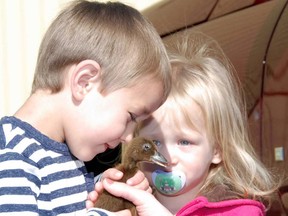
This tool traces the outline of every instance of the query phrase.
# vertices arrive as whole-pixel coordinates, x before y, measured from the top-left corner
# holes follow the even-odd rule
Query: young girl
[[[170,162],[169,166],[165,169],[149,164],[142,165],[142,170],[150,182],[155,188],[155,198],[174,215],[182,216],[191,215],[265,215],[265,206],[269,206],[272,196],[278,186],[273,177],[258,159],[250,143],[248,135],[246,114],[237,81],[233,76],[233,69],[220,47],[214,40],[202,34],[184,35],[181,43],[167,48],[175,54],[170,55],[174,77],[172,89],[166,102],[147,119],[139,124],[138,135],[152,139],[158,145],[159,151]],[[162,215],[172,215],[161,208],[150,196],[125,187],[116,188],[117,182],[109,185],[105,182],[104,187],[112,192],[128,199],[138,206],[138,215],[155,215],[155,208]]]

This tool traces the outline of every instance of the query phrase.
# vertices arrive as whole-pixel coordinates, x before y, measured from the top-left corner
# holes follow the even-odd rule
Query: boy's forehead
[[[150,116],[142,122],[141,123],[139,129],[140,129],[140,133],[144,133],[149,132],[150,135],[157,134],[158,134],[158,133],[160,129],[160,122],[158,122],[152,115]]]
[[[139,100],[144,102],[143,108],[143,112],[147,114],[149,114],[159,108],[163,101],[164,96],[163,83],[157,80],[147,80],[142,82],[135,86],[136,87],[135,89],[131,89],[132,93],[134,90]]]

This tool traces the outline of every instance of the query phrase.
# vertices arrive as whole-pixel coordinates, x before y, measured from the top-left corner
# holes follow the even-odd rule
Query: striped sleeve
[[[8,149],[3,149],[5,150],[0,150],[0,209],[0,215],[8,215],[8,212],[15,215],[15,212],[20,213],[24,215],[38,215],[37,198],[39,194],[40,189],[41,181],[38,176],[39,171],[35,163],[19,154]]]
[[[85,201],[89,192],[93,190],[94,186],[94,175],[87,172],[84,162],[80,161],[71,154],[67,144],[57,142],[42,134],[30,125],[14,117],[5,117],[0,120],[0,216],[5,215],[23,215],[28,216],[37,215],[82,216],[86,214]]]

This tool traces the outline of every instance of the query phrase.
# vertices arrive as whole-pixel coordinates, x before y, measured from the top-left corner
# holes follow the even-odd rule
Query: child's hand
[[[128,179],[126,183],[131,186],[132,186],[137,189],[140,189],[146,191],[150,193],[152,193],[152,188],[151,188],[147,179],[142,171],[138,170],[137,172],[132,178]]]
[[[140,190],[134,187],[132,187],[127,184],[121,182],[113,181],[109,179],[104,179],[103,183],[103,187],[110,193],[116,196],[121,197],[130,201],[136,206],[136,209],[139,216],[148,216],[155,215],[168,216],[172,216],[171,212],[170,212],[150,193],[145,192],[147,191]],[[115,215],[118,215],[119,211],[118,213]]]
[[[95,185],[94,191],[90,192],[88,195],[86,202],[86,209],[92,208],[94,207],[100,193],[101,194],[103,191],[103,187],[102,182],[97,182]]]
[[[86,205],[86,209],[94,207],[98,197],[102,192],[103,191],[103,187],[102,182],[105,178],[110,179],[116,181],[120,180],[122,178],[123,174],[122,172],[114,168],[111,168],[106,170],[103,174],[101,178],[101,182],[97,182],[95,185],[95,190],[89,193],[87,198]],[[138,171],[137,172],[132,178],[128,179],[126,183],[129,185],[134,187],[138,189],[144,190],[152,194],[152,190],[147,179],[143,173],[144,172]]]
[[[147,179],[142,171],[138,170],[137,172],[132,178],[128,179],[126,183],[129,185],[134,187],[138,189],[144,190],[148,192],[152,193],[152,190]],[[123,177],[123,173],[120,171],[114,168],[109,168],[111,169],[107,169],[103,174],[101,180],[102,181],[106,178],[116,181],[121,179]]]

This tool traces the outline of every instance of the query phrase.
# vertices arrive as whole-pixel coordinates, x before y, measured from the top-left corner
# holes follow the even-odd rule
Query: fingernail
[[[105,179],[104,182],[105,180],[108,184],[112,184],[114,182],[110,179],[105,178]]]
[[[122,175],[122,172],[118,171],[120,172],[116,172],[116,176],[119,177]]]

